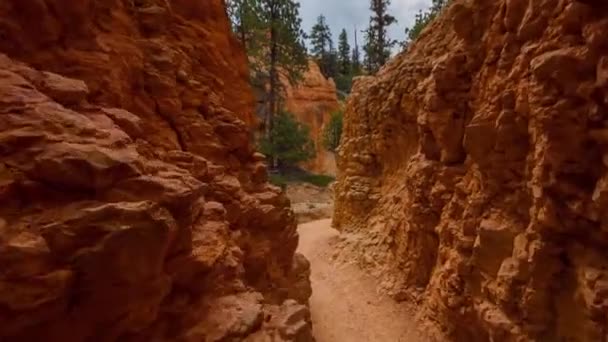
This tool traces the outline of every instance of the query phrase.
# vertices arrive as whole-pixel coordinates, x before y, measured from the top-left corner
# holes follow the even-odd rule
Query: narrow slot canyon
[[[601,0],[227,0],[0,0],[0,342],[608,342],[608,2]]]

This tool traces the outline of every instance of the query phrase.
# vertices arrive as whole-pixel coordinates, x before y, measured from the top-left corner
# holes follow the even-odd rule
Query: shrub
[[[346,94],[350,93],[352,85],[352,81],[353,77],[352,75],[345,75],[339,74],[341,75],[336,76],[335,80],[336,88],[338,92],[338,94],[341,93],[346,93]]]
[[[288,181],[283,175],[279,174],[270,174],[269,177],[269,182],[274,185],[279,187],[284,190],[286,189],[288,182]]]
[[[403,46],[406,47],[412,42],[416,40],[424,28],[448,5],[450,0],[432,0],[432,4],[428,10],[424,11],[421,10],[416,14],[414,23],[412,27],[406,28],[405,32],[406,36],[406,40],[403,42]]]
[[[323,134],[323,144],[326,150],[333,152],[339,147],[340,141],[342,133],[343,123],[343,114],[340,110],[331,114],[331,117],[329,122],[324,129]]]
[[[298,122],[291,113],[283,112],[274,118],[272,130],[269,137],[262,138],[260,142],[260,151],[273,160],[273,166],[281,167],[294,166],[298,163],[311,159],[315,156],[315,149],[314,144],[310,137],[310,131],[308,127]]]
[[[308,174],[304,176],[303,176],[301,180],[301,181],[312,184],[319,187],[326,187],[330,184],[335,181],[335,178],[331,176],[325,175],[312,174]]]

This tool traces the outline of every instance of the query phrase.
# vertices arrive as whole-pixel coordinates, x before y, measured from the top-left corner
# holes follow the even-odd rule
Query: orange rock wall
[[[308,261],[294,254],[298,240],[294,215],[280,189],[268,184],[264,157],[254,152],[250,141],[254,99],[248,85],[246,57],[231,36],[222,0],[80,0],[7,0],[0,3],[0,261],[0,340],[5,341],[250,341],[311,341],[310,317],[306,305],[310,292]]]
[[[358,78],[346,108],[343,142],[338,155],[339,178],[336,187],[335,225],[344,233],[343,256],[355,258],[361,265],[375,272],[383,289],[400,299],[416,301],[421,318],[437,333],[455,341],[608,341],[608,80],[608,4],[602,1],[552,0],[455,0],[406,52],[399,54],[375,76]]]
[[[189,105],[170,100],[181,96],[187,99],[196,96],[209,102],[203,88],[213,88],[226,108],[238,114],[239,118],[248,123],[253,123],[254,97],[247,84],[248,72],[245,53],[230,34],[222,0],[200,2],[189,0],[156,1],[150,0],[115,0],[105,1],[87,0],[68,5],[65,1],[38,0],[25,2],[4,1],[0,8],[3,38],[0,42],[1,49],[11,56],[25,61],[33,66],[85,80],[91,91],[89,98],[93,102],[116,106],[146,114],[154,122],[149,126],[157,126],[154,112],[177,111]],[[180,87],[171,88],[172,83],[187,83],[188,81],[201,82],[199,93],[179,95]],[[34,21],[38,25],[26,25]],[[172,79],[162,78],[171,75]]]
[[[282,78],[282,82],[284,86],[286,106],[287,110],[295,115],[296,119],[310,128],[311,137],[316,145],[316,158],[303,164],[304,169],[313,172],[323,174],[335,175],[336,171],[335,160],[333,153],[328,152],[323,146],[323,130],[325,126],[329,121],[332,113],[340,108],[340,104],[337,97],[335,83],[330,79],[326,79],[323,75],[318,65],[313,61],[309,61],[309,66],[302,79],[297,85],[291,85],[286,78]]]

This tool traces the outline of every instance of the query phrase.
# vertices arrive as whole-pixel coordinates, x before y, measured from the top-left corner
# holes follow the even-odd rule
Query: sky
[[[337,38],[342,29],[346,27],[349,37],[349,43],[354,46],[353,32],[356,24],[358,32],[358,41],[360,46],[362,46],[363,40],[363,35],[360,31],[367,27],[371,13],[369,9],[370,0],[300,0],[300,12],[303,21],[302,27],[305,32],[309,33],[317,18],[320,14],[324,14],[334,36],[334,43],[337,44]],[[430,6],[432,0],[393,0],[389,9],[389,13],[397,19],[398,23],[389,27],[389,33],[391,38],[401,41],[405,38],[404,30],[411,25],[417,12]]]

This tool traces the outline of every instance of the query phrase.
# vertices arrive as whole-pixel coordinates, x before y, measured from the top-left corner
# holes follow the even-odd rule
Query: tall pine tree
[[[328,53],[333,42],[330,29],[326,21],[326,17],[323,15],[318,15],[316,24],[313,26],[309,35],[309,39],[311,44],[311,54],[315,57],[319,59]]]
[[[272,130],[274,118],[280,110],[281,84],[279,80],[279,70],[286,72],[289,79],[294,82],[301,76],[307,65],[306,49],[303,41],[304,33],[301,28],[301,19],[299,13],[299,3],[292,0],[260,0],[262,17],[268,32],[268,45],[266,49],[268,55],[266,59],[268,67],[269,83],[268,107],[265,119],[266,136],[270,138]]]
[[[372,29],[371,23],[367,30],[363,31],[364,35],[364,40],[365,42],[363,48],[365,55],[363,63],[365,70],[368,74],[374,74],[377,70],[377,56],[376,52],[377,50],[376,46],[377,44],[376,31]]]
[[[397,42],[388,37],[387,27],[397,22],[396,18],[387,13],[390,5],[390,0],[371,0],[370,9],[372,12],[368,29],[365,31],[366,35],[366,42],[364,48],[366,55],[366,66],[368,73],[374,73],[389,60],[391,53],[391,49]]]
[[[333,41],[331,31],[326,21],[326,17],[323,15],[319,15],[316,23],[312,28],[309,37],[311,48],[311,53],[319,65],[320,68],[325,77],[335,77],[335,68],[334,61],[335,56],[332,56],[334,48],[333,47]]]
[[[255,45],[259,39],[258,35],[262,29],[260,2],[256,0],[227,0],[226,5],[227,11],[232,24],[233,31],[235,32],[237,37],[250,56],[252,55],[254,49],[257,50]]]
[[[328,78],[332,78],[335,80],[339,73],[339,60],[338,53],[334,47],[332,42],[329,51],[323,60],[322,65],[324,70],[324,76]]]
[[[353,75],[352,71],[351,50],[350,45],[348,41],[348,37],[347,33],[344,28],[339,35],[337,56],[338,72],[334,79],[335,79],[337,89],[339,95],[346,96],[350,91]]]
[[[350,75],[352,71],[352,66],[350,52],[350,46],[348,41],[348,37],[347,33],[344,28],[339,35],[338,44],[338,55],[339,73],[342,75]]]
[[[354,43],[355,45],[352,52],[352,70],[353,76],[357,76],[361,74],[361,63],[360,52],[358,44],[357,35],[357,29],[355,26],[354,35]]]
[[[281,109],[281,84],[279,80],[279,71],[285,74],[291,81],[297,81],[307,66],[306,48],[303,40],[305,35],[301,28],[301,19],[299,13],[299,2],[292,0],[227,0],[227,8],[235,33],[246,49],[252,63],[252,79],[255,85],[266,91],[264,99],[265,104],[263,112],[264,118],[265,136],[270,137],[273,124],[273,119]]]

